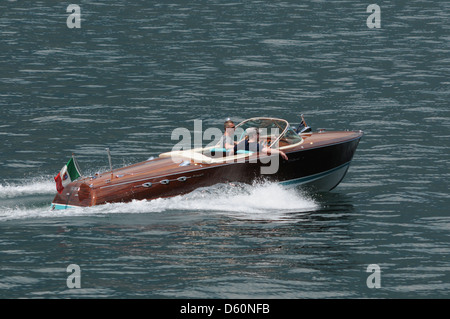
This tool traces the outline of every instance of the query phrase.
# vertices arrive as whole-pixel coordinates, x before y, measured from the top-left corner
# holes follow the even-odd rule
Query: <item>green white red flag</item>
[[[58,193],[62,193],[63,189],[69,184],[76,179],[82,175],[80,173],[76,166],[73,158],[71,158],[66,165],[65,165],[54,179],[56,183],[56,188],[58,192]]]

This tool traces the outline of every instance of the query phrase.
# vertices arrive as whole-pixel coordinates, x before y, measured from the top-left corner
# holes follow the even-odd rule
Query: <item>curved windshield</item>
[[[280,139],[279,141],[281,146],[289,145],[298,143],[302,141],[302,138],[289,126],[285,133],[284,134]]]
[[[259,129],[264,129],[269,130],[274,129],[278,129],[281,134],[284,131],[288,125],[287,121],[275,119],[257,118],[253,118],[255,119],[250,119],[243,122],[237,125],[237,127],[239,127],[243,129],[244,130],[251,127],[255,127]]]
[[[282,142],[280,146],[284,146],[301,142],[301,137],[297,134],[290,128],[289,123],[285,120],[273,118],[252,118],[242,122],[236,126],[235,135],[238,141],[242,140],[245,136],[246,129],[253,127],[259,129],[260,133],[260,137],[267,145],[271,147],[279,142]]]

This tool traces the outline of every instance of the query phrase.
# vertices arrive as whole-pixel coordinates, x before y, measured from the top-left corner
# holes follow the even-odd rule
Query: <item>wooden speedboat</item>
[[[157,158],[92,176],[79,178],[66,186],[62,192],[57,194],[52,203],[52,209],[63,209],[71,207],[85,207],[117,202],[129,202],[133,200],[148,200],[188,193],[198,188],[216,184],[234,182],[251,183],[259,179],[277,182],[283,185],[299,185],[318,191],[329,191],[336,187],[345,176],[362,135],[362,131],[322,131],[314,132],[306,130],[299,133],[284,119],[259,117],[245,120],[236,126],[236,132],[244,132],[251,127],[257,127],[261,133],[260,140],[268,148],[282,150],[288,157],[287,161],[278,154],[260,153],[247,151],[231,153],[217,146],[169,152],[161,154]],[[237,142],[244,137],[245,133],[235,135]]]

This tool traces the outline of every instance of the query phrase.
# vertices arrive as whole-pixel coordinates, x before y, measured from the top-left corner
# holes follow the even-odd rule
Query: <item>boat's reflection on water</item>
[[[317,291],[326,291],[330,274],[354,268],[351,248],[356,242],[352,229],[354,222],[352,197],[337,192],[308,194],[296,188],[287,188],[279,184],[269,182],[254,185],[240,184],[221,184],[197,190],[189,194],[163,199],[135,201],[130,203],[116,203],[81,209],[80,213],[89,214],[84,217],[64,218],[64,222],[71,224],[64,231],[77,234],[75,241],[63,236],[64,252],[70,255],[78,246],[87,247],[86,256],[99,250],[104,252],[102,262],[91,266],[90,271],[96,275],[86,279],[93,285],[106,286],[112,272],[122,274],[121,280],[114,283],[122,288],[134,287],[145,293],[167,293],[167,286],[172,291],[183,291],[187,277],[192,291],[200,283],[206,281],[215,284],[207,287],[216,287],[218,282],[229,282],[228,278],[250,277],[259,284],[265,285],[270,281],[283,292],[286,287],[310,285]],[[150,278],[145,283],[135,279],[148,273]],[[199,288],[199,293],[202,297],[206,292]],[[65,211],[68,215],[79,209]]]

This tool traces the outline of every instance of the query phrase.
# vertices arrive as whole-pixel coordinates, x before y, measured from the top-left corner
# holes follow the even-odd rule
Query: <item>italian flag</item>
[[[54,179],[56,183],[56,187],[57,191],[61,194],[64,188],[70,183],[76,179],[81,176],[81,175],[74,162],[73,158],[71,158],[66,165],[65,165]]]

